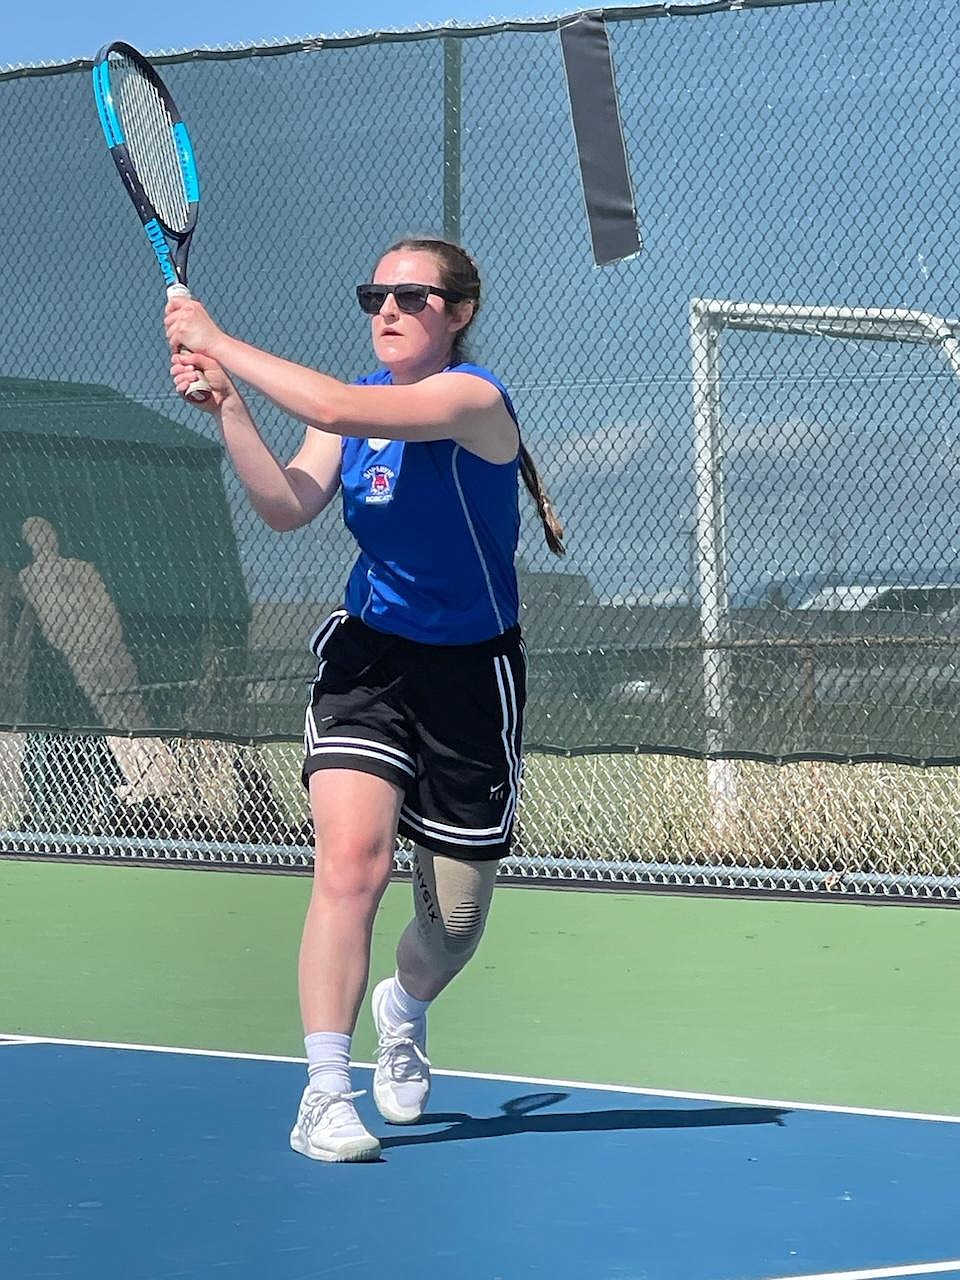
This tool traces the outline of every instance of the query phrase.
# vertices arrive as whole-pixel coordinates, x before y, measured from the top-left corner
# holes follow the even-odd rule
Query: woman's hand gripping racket
[[[95,100],[107,145],[143,225],[167,285],[167,297],[191,297],[187,285],[187,265],[190,243],[198,219],[199,189],[196,166],[189,133],[168,90],[156,71],[137,50],[124,42],[114,42],[99,50],[92,71]],[[212,389],[201,375],[187,388],[186,397],[199,404],[208,400]]]

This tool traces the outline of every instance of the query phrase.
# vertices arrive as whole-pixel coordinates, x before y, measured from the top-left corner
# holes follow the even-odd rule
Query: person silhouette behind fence
[[[141,731],[149,730],[150,720],[140,694],[137,668],[126,644],[121,616],[95,563],[61,555],[58,532],[50,520],[35,514],[23,521],[21,533],[33,556],[30,564],[19,572],[20,585],[47,643],[63,655],[78,687],[107,730]],[[147,801],[167,800],[183,791],[183,782],[177,762],[166,744],[156,739],[123,737],[108,733],[107,742],[126,781],[116,790],[117,798],[129,807]]]
[[[10,725],[27,723],[28,683],[35,619],[15,572],[0,563],[0,720]],[[0,829],[18,828],[25,820],[29,807],[29,799],[23,765],[26,735],[20,732],[0,731]]]

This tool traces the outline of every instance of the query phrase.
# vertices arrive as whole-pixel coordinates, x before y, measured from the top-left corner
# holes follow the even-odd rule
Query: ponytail
[[[520,470],[524,483],[535,503],[543,528],[546,541],[551,551],[558,556],[562,556],[566,553],[563,541],[564,527],[553,506],[552,501],[544,486],[536,466],[527,448],[521,441],[519,454]]]

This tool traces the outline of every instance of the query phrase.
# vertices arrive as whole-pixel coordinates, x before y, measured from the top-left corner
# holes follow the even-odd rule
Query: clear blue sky
[[[482,23],[491,19],[523,19],[576,11],[581,5],[552,3],[548,0],[393,0],[352,0],[336,3],[300,0],[203,0],[195,5],[159,4],[137,6],[123,0],[29,0],[9,7],[0,26],[0,67],[90,56],[110,39],[125,39],[147,52],[210,45],[265,42],[285,37],[346,34],[361,31],[442,25],[447,20]]]

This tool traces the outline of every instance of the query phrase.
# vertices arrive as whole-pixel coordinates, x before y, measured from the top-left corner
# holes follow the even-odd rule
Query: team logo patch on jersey
[[[381,464],[375,464],[363,471],[363,478],[369,483],[369,488],[364,498],[365,504],[381,504],[392,501],[395,478],[395,472],[388,466]]]

